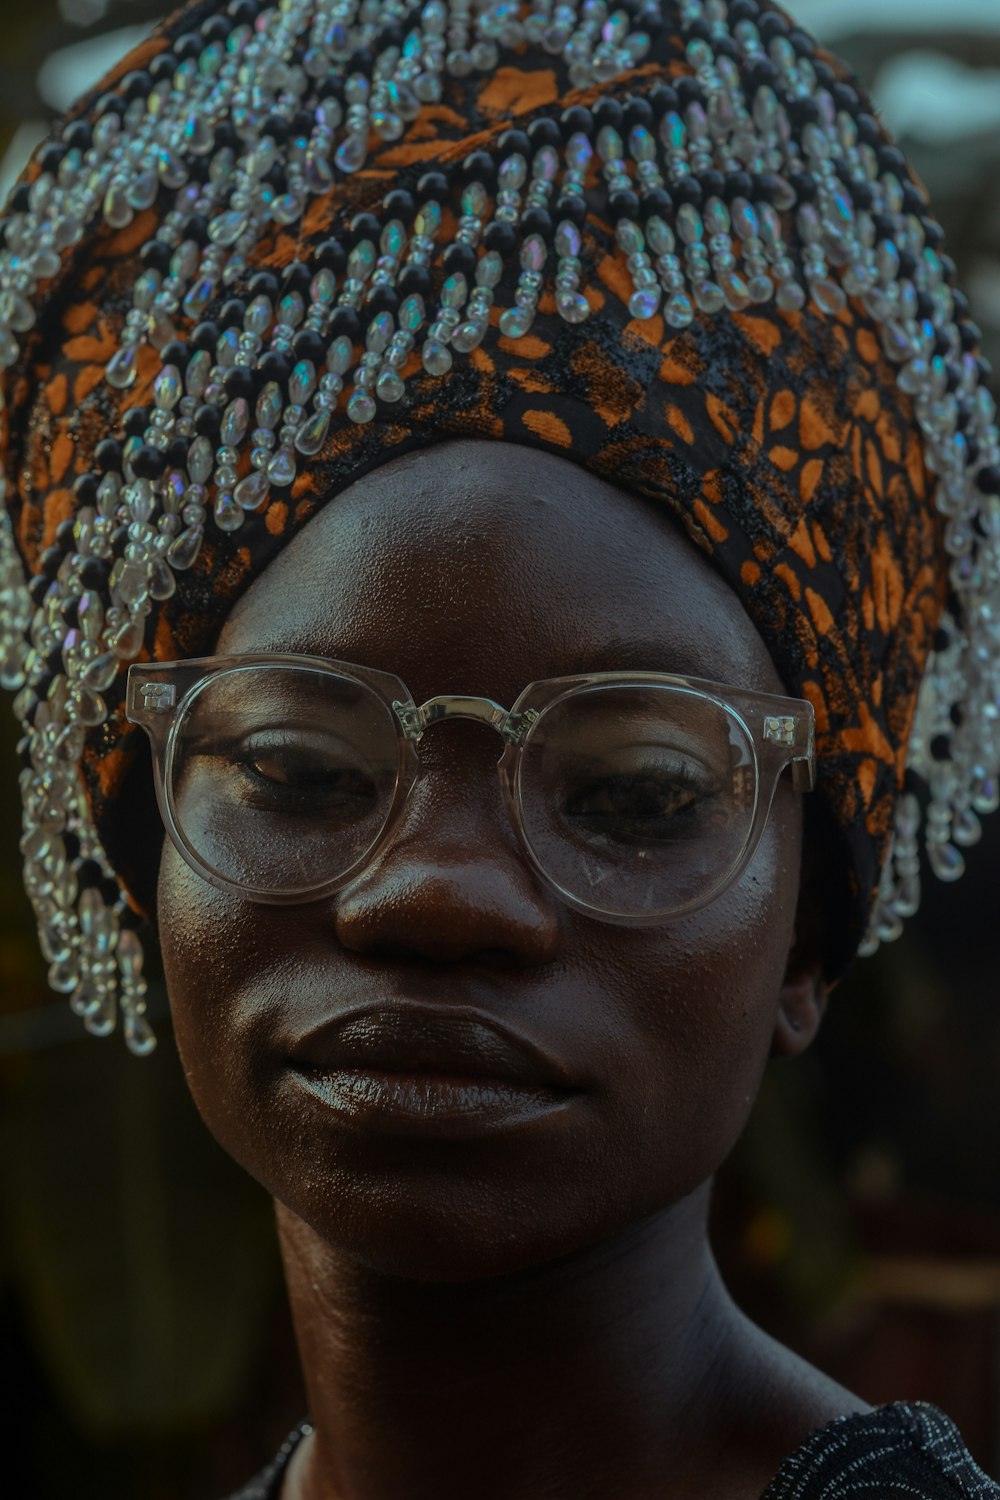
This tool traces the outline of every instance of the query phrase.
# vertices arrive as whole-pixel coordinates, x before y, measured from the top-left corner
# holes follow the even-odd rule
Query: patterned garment
[[[977,1466],[966,1448],[953,1421],[932,1404],[898,1402],[879,1407],[870,1413],[842,1418],[815,1432],[784,1463],[760,1500],[1000,1500],[1000,1487]],[[278,1500],[290,1457],[309,1426],[305,1424],[290,1436],[273,1463],[230,1500]]]
[[[630,274],[610,223],[590,213],[581,257],[591,317],[576,326],[561,319],[546,291],[530,334],[491,337],[440,378],[423,372],[415,352],[405,370],[406,397],[365,425],[337,422],[324,448],[295,480],[230,536],[213,529],[172,599],[155,605],[145,636],[151,658],[175,659],[208,653],[233,602],[319,508],[360,475],[408,451],[456,436],[501,439],[552,451],[662,506],[721,571],[759,629],[790,693],[811,700],[817,717],[818,799],[838,852],[829,877],[841,907],[827,967],[832,976],[845,969],[865,931],[900,794],[917,693],[947,593],[947,562],[911,398],[901,390],[873,323],[855,298],[839,312],[779,312],[773,303],[734,313],[703,314],[683,331],[629,314]],[[102,379],[139,273],[138,250],[155,230],[155,211],[146,209],[124,230],[103,224],[71,257],[54,286],[6,417],[17,489],[9,501],[19,547],[31,573],[81,500],[72,486],[91,469],[98,442],[121,429],[125,409],[149,403],[159,359],[144,347],[134,388],[116,393]],[[305,261],[333,234],[350,243],[349,223],[359,212],[379,209],[388,185],[410,188],[428,168],[445,174],[455,204],[468,154],[494,146],[506,129],[599,97],[621,100],[688,71],[682,39],[666,24],[648,61],[597,91],[573,90],[562,59],[526,46],[491,75],[446,79],[444,97],[398,140],[376,143],[363,170],[312,203],[299,229],[271,226],[249,272]],[[135,859],[135,812],[149,800],[144,735],[124,720],[122,673],[106,695],[112,718],[88,734],[83,772],[101,839],[137,910],[149,912]],[[114,71],[112,79],[146,66],[211,8],[201,3],[177,14]],[[74,111],[84,115],[112,80],[107,78]],[[827,66],[846,78],[842,65],[820,51]]]

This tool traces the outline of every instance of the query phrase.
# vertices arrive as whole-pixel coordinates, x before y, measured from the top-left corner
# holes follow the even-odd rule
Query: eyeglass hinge
[[[791,717],[766,716],[764,724],[764,736],[765,740],[788,746],[794,745],[796,740],[796,720]]]
[[[522,743],[534,721],[540,716],[538,710],[529,709],[517,714],[508,714],[502,730],[502,736],[509,743],[516,745]]]
[[[151,682],[142,684],[139,688],[144,710],[155,712],[167,712],[175,706],[176,696],[175,685],[168,683]]]
[[[393,708],[400,723],[406,739],[416,741],[420,739],[426,727],[425,720],[421,710],[417,707],[409,705],[397,700],[393,702]]]

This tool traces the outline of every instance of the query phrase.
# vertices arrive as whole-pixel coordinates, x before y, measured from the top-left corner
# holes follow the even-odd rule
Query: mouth
[[[288,1058],[303,1086],[351,1129],[378,1133],[456,1135],[511,1128],[563,1109],[577,1092],[565,1067],[534,1043],[483,1012],[467,1006],[406,1003],[391,1007],[367,1007],[324,1022],[293,1045]]]

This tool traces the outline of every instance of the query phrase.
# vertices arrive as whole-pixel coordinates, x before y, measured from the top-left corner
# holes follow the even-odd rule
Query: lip
[[[378,1133],[453,1136],[509,1129],[563,1109],[576,1090],[564,1066],[535,1043],[478,1009],[462,1005],[433,1006],[413,1003],[356,1008],[328,1020],[296,1041],[289,1050],[289,1061],[303,1086],[352,1129]]]
[[[503,1081],[516,1085],[568,1089],[574,1085],[564,1066],[535,1043],[481,1010],[463,1005],[434,1006],[410,1001],[404,1004],[357,1007],[325,1021],[293,1044],[289,1054],[294,1063],[325,1070],[364,1069],[389,1074],[419,1075],[424,1074]]]

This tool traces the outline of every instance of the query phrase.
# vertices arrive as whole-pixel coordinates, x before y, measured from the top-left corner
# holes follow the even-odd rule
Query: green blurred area
[[[153,981],[152,1007],[162,1044],[151,1061],[132,1060],[119,1042],[90,1039],[46,984],[28,905],[19,885],[15,722],[0,702],[0,1328],[8,1491],[23,1500],[128,1495],[143,1500],[215,1500],[262,1462],[304,1408],[281,1286],[270,1202],[219,1150],[196,1117],[172,1042],[161,981]],[[1000,1473],[1000,1024],[997,923],[1000,888],[1000,828],[970,853],[968,878],[958,888],[929,890],[920,920],[902,942],[859,965],[835,994],[819,1045],[799,1063],[773,1065],[745,1138],[720,1180],[715,1213],[718,1255],[740,1301],[765,1325],[874,1401],[910,1396],[938,1400],[958,1420],[983,1467]],[[1000,235],[999,132],[975,127],[965,139],[902,139],[931,191],[964,280],[985,290],[980,314],[987,351],[1000,361],[1000,291],[994,291]],[[149,0],[0,0],[0,158],[25,121],[39,130],[52,113],[37,87],[39,66],[52,52],[104,32],[157,19],[167,7]],[[838,47],[871,83],[907,43],[897,30],[880,29],[877,3],[871,27],[838,39]],[[933,47],[970,70],[1000,68],[1000,28],[979,37],[939,25]]]

